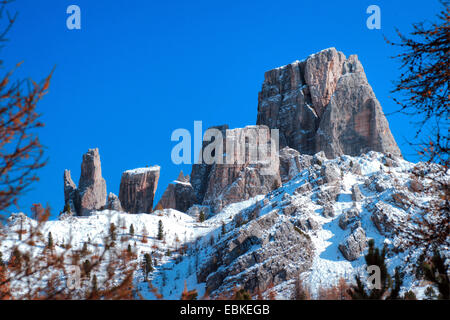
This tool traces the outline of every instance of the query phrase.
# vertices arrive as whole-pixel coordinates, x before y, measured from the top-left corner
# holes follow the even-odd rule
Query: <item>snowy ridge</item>
[[[311,219],[315,226],[303,231],[309,238],[314,249],[310,267],[299,276],[310,290],[313,298],[317,297],[319,289],[336,285],[341,277],[352,283],[356,274],[363,274],[365,262],[363,252],[354,261],[348,261],[338,247],[352,232],[352,227],[343,229],[339,223],[342,216],[350,209],[356,209],[359,213],[358,222],[365,232],[367,239],[375,239],[375,246],[401,249],[388,255],[387,264],[391,274],[397,265],[407,272],[402,291],[414,290],[419,298],[423,295],[424,285],[416,280],[411,269],[405,259],[411,251],[407,248],[403,248],[401,236],[388,232],[380,232],[373,219],[374,212],[381,207],[388,222],[404,224],[405,218],[420,213],[416,207],[403,208],[392,200],[395,193],[401,192],[411,199],[411,203],[426,203],[432,199],[433,195],[409,190],[411,179],[410,171],[415,164],[398,158],[393,160],[380,153],[370,152],[358,157],[342,156],[332,160],[327,160],[321,165],[314,164],[310,167],[294,174],[292,179],[276,190],[252,199],[232,204],[202,223],[184,213],[171,209],[159,210],[149,214],[130,214],[107,210],[97,212],[87,217],[63,216],[59,220],[45,222],[43,234],[51,232],[56,245],[54,250],[63,250],[58,247],[71,241],[73,248],[79,250],[87,240],[90,245],[101,245],[111,222],[119,227],[118,237],[126,236],[130,239],[125,243],[136,247],[138,260],[142,259],[143,253],[150,253],[157,263],[149,278],[152,285],[164,299],[179,299],[186,283],[188,290],[197,289],[199,299],[207,292],[207,282],[199,282],[199,272],[208,260],[217,254],[217,250],[240,233],[251,232],[251,222],[271,216],[278,217],[274,224],[263,230],[262,234],[271,235],[283,224],[298,226],[306,219]],[[23,229],[28,230],[28,224],[35,225],[36,221],[21,214],[14,214],[8,219],[6,239],[0,242],[0,249],[6,262],[9,258],[9,249],[16,245],[23,251],[28,250],[37,254],[44,244],[37,244],[34,248],[18,239],[19,221],[22,220]],[[278,299],[291,299],[295,278],[290,278],[273,284]],[[134,283],[140,295],[146,299],[157,299],[145,280],[142,271],[138,269],[134,278]],[[228,273],[222,282],[228,284],[212,292],[217,296],[224,290],[247,285],[239,282],[243,274]],[[334,183],[322,183],[321,166],[336,165],[342,174]],[[257,250],[265,250],[263,243],[246,249],[233,263]],[[323,194],[336,192],[335,200],[320,203]],[[164,241],[157,238],[159,220],[164,225]],[[352,200],[352,189],[358,185],[362,198]],[[261,267],[266,261],[262,261],[249,266],[244,273]],[[450,258],[450,240],[443,249],[445,257]],[[210,273],[208,280],[218,271],[226,272],[226,265]],[[184,244],[187,249],[185,255],[175,252]],[[334,216],[326,216],[323,211],[330,206]],[[295,270],[297,262],[293,262],[285,268]],[[132,224],[135,231],[134,235],[129,235],[129,229]],[[421,182],[425,185],[431,181],[425,176]],[[141,236],[148,233],[148,241],[144,243]],[[151,167],[136,170],[152,170]],[[243,222],[238,224],[239,217]]]

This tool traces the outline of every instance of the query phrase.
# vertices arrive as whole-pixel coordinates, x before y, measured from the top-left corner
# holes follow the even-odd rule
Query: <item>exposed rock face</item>
[[[256,163],[252,163],[247,159],[241,163],[227,164],[225,158],[226,153],[230,154],[233,153],[237,158],[242,149],[235,148],[232,150],[227,150],[228,145],[224,142],[224,159],[222,164],[216,163],[211,165],[203,164],[199,164],[193,165],[191,180],[199,203],[210,206],[212,212],[218,212],[226,205],[248,199],[257,195],[266,194],[272,190],[281,186],[281,179],[279,173],[279,160],[278,155],[272,159],[271,165],[274,169],[272,174],[267,174],[263,172],[268,167],[264,164]],[[256,139],[255,142],[258,147],[261,143],[259,135],[253,133],[262,128],[268,129],[264,126],[250,126],[229,130],[223,129],[227,126],[221,126],[220,129],[226,130],[223,136],[224,140],[236,142],[235,146],[244,147],[237,141],[246,141],[244,137],[252,136]],[[245,143],[245,147],[247,151],[256,146]]]
[[[263,124],[280,130],[280,148],[288,146],[297,150],[303,154],[314,154],[315,150],[314,139],[320,120],[313,108],[310,93],[304,77],[305,71],[305,62],[297,61],[289,65],[279,68],[271,70],[265,73],[265,80],[258,98],[258,109],[257,124]]]
[[[88,215],[91,211],[100,209],[106,204],[106,183],[102,176],[100,158],[98,148],[90,149],[83,156],[81,167],[81,173],[78,188],[80,199],[80,215]]]
[[[299,219],[298,223],[298,227],[303,231],[305,232],[317,230],[319,227],[319,225],[315,219],[311,217],[307,217]]]
[[[345,55],[341,52],[336,51],[333,47],[310,56],[306,61],[305,66],[305,71],[304,75],[306,83],[308,86],[313,108],[318,116],[320,118],[329,102],[331,97],[334,92],[339,79],[343,72],[343,66],[346,59]]]
[[[329,206],[327,205],[332,205],[336,200],[340,190],[340,188],[336,186],[331,186],[325,185],[317,194],[317,203],[320,205]]]
[[[113,193],[111,191],[108,196],[107,202],[105,208],[110,210],[119,211],[123,211],[119,198]]]
[[[271,283],[275,285],[293,278],[310,267],[313,259],[313,247],[307,237],[297,232],[289,221],[279,221],[277,212],[273,212],[250,222],[245,228],[238,229],[228,238],[220,243],[215,255],[204,263],[197,274],[199,281],[206,281],[206,287],[213,297],[217,291],[223,292],[230,291],[237,282],[251,293],[257,290],[265,291]]]
[[[203,162],[194,164],[192,166],[191,178],[190,181],[193,187],[198,203],[202,203],[208,186],[209,179],[209,175],[214,164],[207,164]],[[224,125],[216,126],[211,127],[211,128],[220,130],[224,138],[226,136],[226,132],[229,128],[228,125]],[[203,140],[201,153],[209,143]]]
[[[303,154],[314,154],[319,151],[323,150],[328,158],[334,158],[342,154],[353,155],[358,155],[372,150],[401,156],[400,151],[391,133],[386,119],[371,87],[368,83],[364,70],[356,55],[351,55],[347,60],[343,53],[337,51],[334,47],[310,56],[305,61],[297,61],[291,64],[266,72],[262,90],[259,94],[257,124],[263,124],[280,130],[280,147],[288,146],[297,150]]]
[[[395,230],[395,226],[398,222],[397,222],[392,218],[395,216],[395,212],[392,207],[388,204],[379,202],[371,210],[372,212],[371,219],[378,230],[383,235],[391,232]]]
[[[163,208],[172,208],[182,212],[186,212],[191,206],[197,202],[194,190],[191,184],[188,180],[189,176],[185,177],[182,172],[181,172],[179,177],[174,182],[170,183],[161,198],[159,202]]]
[[[303,170],[308,167],[312,164],[312,156],[304,154],[300,154],[297,150],[287,147],[280,150],[280,176],[283,183],[290,180]]]
[[[79,197],[77,188],[71,177],[71,173],[70,170],[64,170],[64,174],[63,178],[64,184],[64,200],[65,205],[69,205],[71,209],[71,212],[74,213],[78,211],[79,207]]]
[[[363,198],[363,196],[360,190],[358,185],[353,185],[351,190],[352,192],[352,200],[356,202],[361,201]]]
[[[70,205],[72,212],[76,212],[77,215],[83,216],[88,215],[93,211],[102,209],[105,205],[106,201],[106,183],[102,176],[100,158],[98,148],[90,149],[83,155],[81,167],[81,172],[78,187],[78,189],[72,180],[69,169],[64,171],[64,196],[65,204]]]
[[[339,167],[336,164],[332,163],[327,163],[322,166],[321,170],[321,174],[323,178],[326,183],[330,183],[336,181],[341,178],[341,171]]]
[[[185,176],[183,173],[183,171],[180,171],[178,178],[177,177],[176,181],[185,182],[191,183],[190,182],[190,176],[188,175]]]
[[[423,185],[420,181],[416,179],[412,179],[409,187],[411,191],[416,192],[420,192],[424,190],[424,186]]]
[[[146,168],[140,168],[126,171],[122,174],[119,195],[120,202],[125,212],[134,213],[148,213],[152,212],[153,206],[153,202],[160,174],[160,166],[154,166]]]
[[[364,229],[358,227],[353,231],[343,243],[339,244],[339,248],[342,253],[347,260],[352,261],[357,259],[364,251],[367,245],[366,235]]]

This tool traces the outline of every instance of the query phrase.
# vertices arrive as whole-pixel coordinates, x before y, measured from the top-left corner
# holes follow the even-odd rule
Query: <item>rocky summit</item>
[[[266,125],[280,130],[280,147],[288,146],[304,154],[312,155],[323,150],[329,159],[343,154],[350,155],[358,155],[370,151],[377,151],[400,156],[401,153],[390,131],[389,126],[381,107],[367,79],[362,65],[356,55],[351,55],[347,58],[333,47],[310,56],[304,60],[295,62],[285,66],[271,70],[265,73],[265,79],[258,97],[258,105],[257,124]]]

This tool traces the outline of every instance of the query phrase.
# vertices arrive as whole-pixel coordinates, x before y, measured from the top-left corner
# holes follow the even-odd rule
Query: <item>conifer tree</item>
[[[437,287],[439,291],[438,299],[442,299],[446,300],[450,299],[449,295],[450,287],[448,273],[448,267],[445,263],[444,259],[440,255],[439,251],[435,250],[433,257],[432,256],[431,261],[422,263],[422,266],[424,273],[425,278],[429,281],[433,282]]]
[[[205,215],[203,211],[201,211],[199,215],[199,222],[201,222],[201,223],[205,221]]]
[[[81,254],[86,255],[88,253],[88,249],[87,242],[84,242],[81,252]]]
[[[47,247],[50,249],[54,248],[53,247],[53,241],[52,234],[50,231],[48,235],[48,240]]]
[[[426,290],[425,291],[425,295],[427,298],[427,300],[434,300],[438,297],[437,296],[432,286],[428,286]]]
[[[109,234],[111,241],[115,241],[117,237],[116,230],[117,229],[114,223],[111,223],[110,226],[109,230]]]
[[[143,269],[145,276],[145,281],[148,281],[148,274],[153,271],[152,261],[151,257],[149,253],[145,253],[144,256],[143,265]]]
[[[97,278],[95,274],[94,275],[92,281],[92,291],[93,295],[96,295],[98,291],[98,287]]]
[[[164,236],[164,231],[163,224],[161,220],[159,220],[158,225],[158,232],[157,236],[158,240],[163,240]]]
[[[134,236],[134,231],[135,233],[133,224],[131,224],[129,229],[129,233],[132,235],[130,236]]]
[[[233,300],[252,300],[251,296],[249,292],[242,288],[243,289],[237,290],[233,298]]]
[[[225,224],[226,223],[222,222],[221,230],[221,234],[224,235],[226,233],[226,229]]]
[[[83,266],[83,270],[86,276],[89,276],[90,274],[91,268],[91,264],[89,260],[85,260],[83,263],[82,268]]]
[[[388,299],[392,300],[396,299],[400,299],[400,298],[399,294],[401,289],[401,285],[403,284],[403,273],[401,273],[398,267],[395,270],[394,279],[394,283],[390,293],[390,295]]]
[[[181,296],[181,300],[197,300],[198,293],[196,289],[188,291],[187,286],[187,284],[185,280],[184,289]]]

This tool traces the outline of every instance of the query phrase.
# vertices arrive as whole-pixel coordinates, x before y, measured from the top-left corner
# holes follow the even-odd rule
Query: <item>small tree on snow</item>
[[[48,241],[47,246],[49,249],[53,249],[53,241],[52,234],[53,233],[49,232],[48,237]]]
[[[134,231],[135,233],[134,228],[133,223],[132,225],[131,223],[129,230],[130,235],[133,236],[134,236]]]
[[[205,215],[203,211],[201,211],[199,215],[199,222],[201,222],[201,223],[205,221]]]
[[[152,261],[151,257],[149,253],[145,253],[144,256],[143,265],[143,269],[145,277],[145,281],[148,281],[148,274],[153,271]]]
[[[158,225],[158,232],[157,236],[158,240],[163,240],[164,238],[164,231],[163,224],[161,220],[159,220]]]

